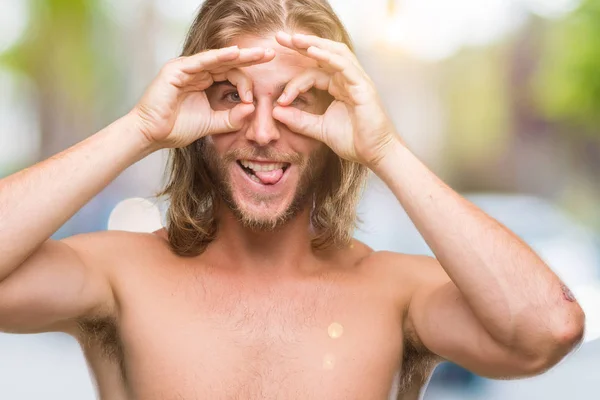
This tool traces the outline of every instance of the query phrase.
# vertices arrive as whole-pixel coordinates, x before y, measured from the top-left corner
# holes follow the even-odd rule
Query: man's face
[[[276,58],[268,63],[242,68],[253,84],[254,113],[248,116],[242,129],[235,133],[215,135],[207,138],[204,155],[211,173],[224,201],[244,224],[255,229],[272,229],[290,219],[311,202],[313,188],[323,171],[326,158],[332,154],[324,144],[293,132],[272,117],[272,111],[286,84],[293,78],[309,68],[317,66],[316,62],[279,45],[274,38],[243,37],[228,45],[237,45],[241,48],[261,46],[276,49]],[[235,86],[227,82],[216,84],[206,91],[212,108],[216,110],[230,109],[241,102]],[[316,114],[323,114],[331,100],[326,94],[312,89],[309,93],[299,95],[292,106]]]

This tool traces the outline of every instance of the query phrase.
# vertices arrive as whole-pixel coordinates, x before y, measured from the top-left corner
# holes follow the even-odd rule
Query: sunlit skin
[[[420,162],[399,137],[366,73],[346,46],[312,35],[269,32],[262,37],[242,36],[228,47],[177,59],[166,64],[132,112],[97,134],[50,159],[0,181],[0,330],[18,333],[64,331],[79,339],[104,400],[247,399],[418,399],[434,366],[445,358],[487,377],[519,377],[540,373],[558,362],[580,340],[583,329],[583,312],[557,276],[520,239],[448,187]],[[60,241],[47,239],[72,215],[127,167],[156,150],[188,146],[201,138],[209,143],[205,155],[212,174],[224,188],[216,238],[199,257],[181,257],[170,251],[166,229],[153,233],[105,232],[74,236]],[[311,247],[310,206],[311,175],[320,173],[320,156],[331,154],[363,164],[387,184],[432,249],[437,258],[374,251],[358,241],[320,251]]]

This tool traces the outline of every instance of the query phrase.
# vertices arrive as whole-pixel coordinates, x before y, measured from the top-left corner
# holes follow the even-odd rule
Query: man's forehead
[[[257,86],[270,90],[274,90],[283,89],[283,86],[293,78],[308,69],[317,67],[317,62],[293,50],[281,46],[275,39],[274,33],[266,37],[244,36],[233,41],[230,45],[237,45],[241,48],[258,47],[273,48],[276,54],[275,58],[270,62],[241,68]]]

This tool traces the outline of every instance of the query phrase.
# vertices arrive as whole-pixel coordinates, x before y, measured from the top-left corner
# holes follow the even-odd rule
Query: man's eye
[[[237,103],[241,102],[241,99],[238,92],[236,91],[232,92],[229,92],[224,94],[224,99],[229,101]]]

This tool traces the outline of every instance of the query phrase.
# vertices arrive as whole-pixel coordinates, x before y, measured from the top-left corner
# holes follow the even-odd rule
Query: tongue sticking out
[[[281,179],[284,173],[283,169],[275,169],[277,170],[268,171],[254,172],[255,176],[264,184],[268,184],[272,185],[278,183]]]

